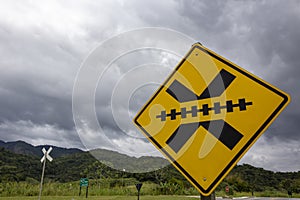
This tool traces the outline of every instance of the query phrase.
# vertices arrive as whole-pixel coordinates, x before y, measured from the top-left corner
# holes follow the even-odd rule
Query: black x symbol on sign
[[[203,121],[191,123],[181,124],[173,133],[166,142],[174,151],[174,152],[178,153],[179,151],[188,140],[197,130],[201,126],[207,130],[228,148],[232,150],[235,146],[241,139],[243,135],[233,127],[229,124],[223,120],[214,120],[210,121]],[[236,77],[226,70],[222,69],[203,92],[199,95],[197,95],[179,82],[180,81],[174,80],[173,83],[168,87],[169,88],[165,91],[180,103],[210,98],[217,97],[223,94],[228,87],[233,81]],[[193,117],[197,117],[199,112],[205,115],[209,115],[209,112],[214,111],[215,114],[220,114],[222,109],[226,109],[226,112],[233,112],[235,107],[238,107],[240,111],[246,110],[248,106],[252,105],[252,102],[248,102],[243,98],[238,100],[238,103],[234,104],[232,100],[226,101],[226,105],[221,105],[220,102],[215,102],[213,107],[211,107],[207,104],[203,104],[201,108],[199,108],[196,106],[192,106],[190,111],[183,107],[179,112],[175,109],[171,109],[169,114],[165,110],[160,112],[162,113],[155,118],[159,118],[163,121],[166,121],[168,116],[171,120],[175,120],[177,116],[181,116],[181,118],[186,118],[189,113]]]

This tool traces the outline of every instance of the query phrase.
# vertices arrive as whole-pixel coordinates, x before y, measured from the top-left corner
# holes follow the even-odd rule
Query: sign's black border
[[[152,97],[139,113],[134,120],[135,124],[140,128],[157,147],[161,149],[166,156],[171,160],[173,165],[174,165],[187,177],[193,182],[195,186],[196,186],[205,194],[209,194],[219,181],[226,177],[223,177],[230,168],[240,157],[246,150],[255,140],[260,134],[274,118],[280,111],[289,100],[289,97],[280,91],[274,88],[260,80],[248,73],[240,69],[229,62],[220,57],[219,57],[203,48],[200,46],[193,46],[189,52],[184,59],[180,62],[176,68]],[[262,86],[270,90],[283,98],[283,100],[280,104],[263,124],[244,146],[235,156],[227,166],[223,170],[214,181],[206,190],[199,185],[199,184],[174,158],[164,149],[162,147],[142,126],[137,122],[139,117],[164,87],[164,86],[182,65],[194,50],[196,48],[211,56],[235,70],[256,82]]]

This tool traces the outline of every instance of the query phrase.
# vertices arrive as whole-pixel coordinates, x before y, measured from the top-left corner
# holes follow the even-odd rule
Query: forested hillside
[[[89,152],[73,152],[75,153],[60,154],[64,156],[56,157],[52,163],[48,162],[45,173],[45,181],[48,181],[64,183],[76,181],[83,177],[87,177],[92,180],[104,179],[117,180],[130,179],[142,182],[148,182],[164,186],[166,185],[170,188],[193,188],[190,184],[175,168],[170,165],[158,170],[145,173],[131,173],[121,170],[116,170],[112,163],[107,161],[103,164],[93,157]],[[222,190],[228,185],[232,191],[243,192],[251,192],[269,190],[274,190],[300,192],[300,172],[274,172],[255,167],[250,165],[245,164],[236,166],[233,170],[219,186],[217,190]],[[29,155],[17,154],[0,146],[0,183],[13,182],[32,182],[39,183],[41,173],[42,165],[38,156],[34,155]],[[117,159],[122,160],[123,164],[127,160],[126,167],[147,167],[153,163],[161,163],[161,158],[145,157],[139,158],[128,157],[119,153],[105,150],[101,151],[99,150],[98,154],[102,154],[103,158],[108,157],[112,160]],[[116,182],[114,184],[122,184]]]

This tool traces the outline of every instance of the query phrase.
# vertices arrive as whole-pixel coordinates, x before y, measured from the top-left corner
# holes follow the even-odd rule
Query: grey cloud
[[[285,140],[281,141],[280,139],[276,138],[269,139],[263,136],[262,136],[246,154],[240,161],[240,163],[248,163],[253,165],[257,167],[262,167],[269,170],[278,171],[298,171],[300,163],[299,162],[300,151],[299,145],[298,141],[287,141]]]
[[[117,60],[109,66],[102,76],[96,91],[96,109],[99,125],[108,131],[105,134],[112,139],[128,137],[138,138],[144,140],[144,138],[135,128],[132,121],[134,116],[155,91],[164,80],[171,70],[176,64],[178,58],[174,55],[167,53],[162,50],[148,49],[141,49],[127,54]],[[131,91],[130,88],[138,86],[135,91]],[[144,82],[147,85],[139,85]]]

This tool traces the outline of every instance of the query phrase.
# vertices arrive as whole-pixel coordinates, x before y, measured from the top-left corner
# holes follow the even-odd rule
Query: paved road
[[[275,197],[236,197],[238,198],[233,198],[233,200],[300,200],[300,198],[291,198]],[[217,196],[217,200],[221,200],[223,198],[218,198]]]

